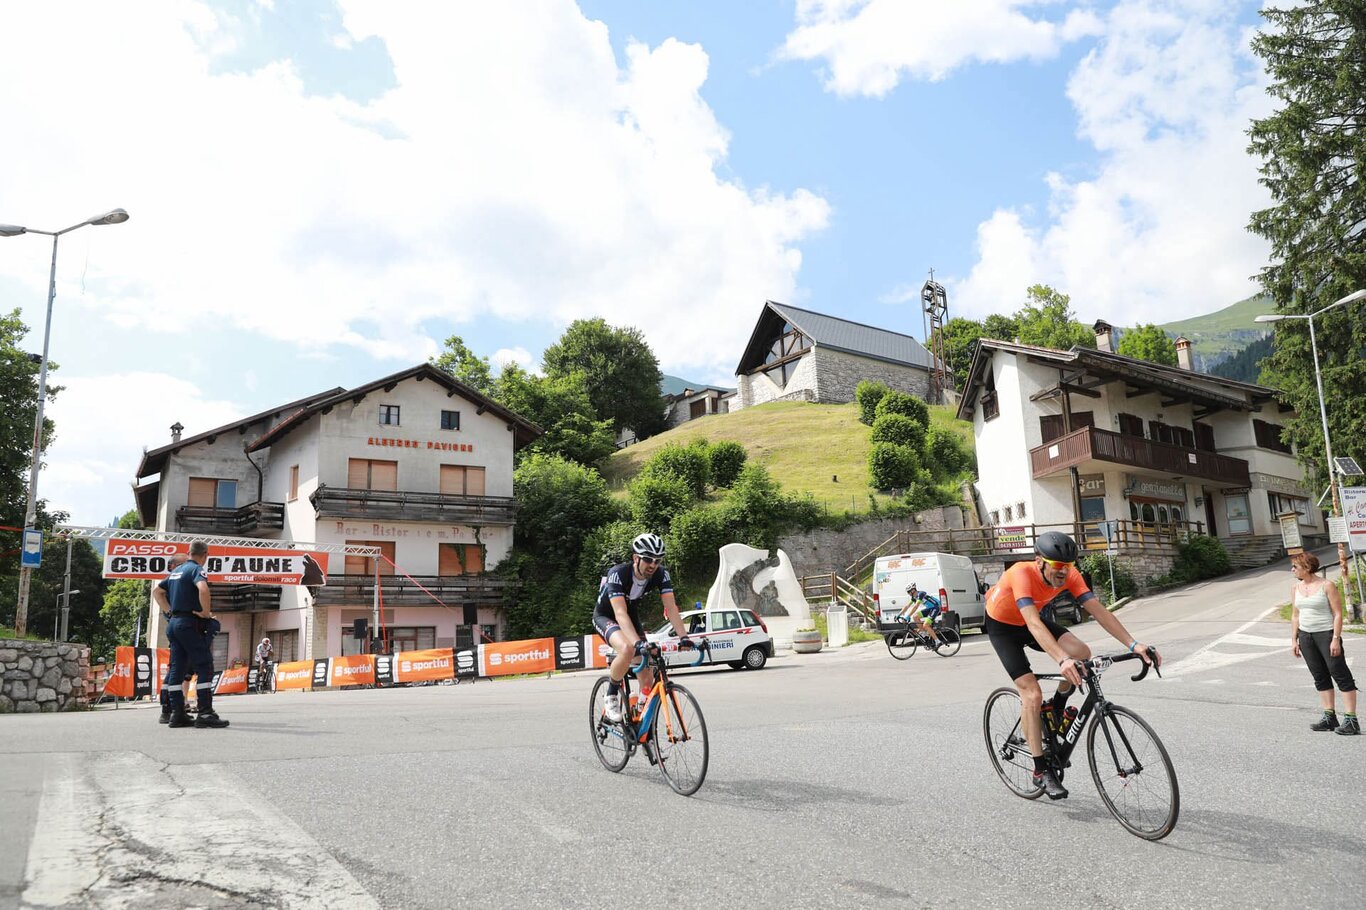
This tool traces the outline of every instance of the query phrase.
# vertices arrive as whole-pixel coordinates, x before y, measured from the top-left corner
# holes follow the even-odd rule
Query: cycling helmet
[[[905,590],[908,595],[914,592],[918,591],[918,584],[913,582],[907,586]]]
[[[664,544],[661,538],[653,533],[645,533],[636,537],[633,541],[631,547],[633,554],[659,560],[664,554]]]
[[[1038,536],[1036,540],[1036,553],[1048,559],[1063,562],[1075,562],[1078,555],[1078,546],[1070,536],[1058,531],[1048,531]]]

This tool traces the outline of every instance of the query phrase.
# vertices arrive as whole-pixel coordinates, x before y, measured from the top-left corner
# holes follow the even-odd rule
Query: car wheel
[[[766,664],[768,658],[767,654],[763,648],[759,646],[754,646],[744,652],[743,659],[744,665],[749,669],[757,670],[763,668]]]
[[[732,668],[737,670],[741,670],[745,668],[745,663],[742,659],[742,661],[732,661],[728,662],[728,666]]]

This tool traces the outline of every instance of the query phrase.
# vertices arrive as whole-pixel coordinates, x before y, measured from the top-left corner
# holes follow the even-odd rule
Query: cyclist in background
[[[594,629],[616,652],[609,669],[609,682],[604,713],[609,722],[616,723],[622,720],[621,685],[633,661],[637,643],[645,641],[646,636],[639,619],[639,604],[650,591],[659,591],[665,614],[679,640],[679,647],[691,647],[693,642],[687,637],[674,596],[669,572],[662,564],[664,545],[658,534],[644,533],[633,539],[630,561],[611,567],[602,582],[593,618]],[[648,692],[653,685],[653,672],[647,667],[640,672],[641,693]]]
[[[1116,616],[1106,610],[1075,568],[1079,547],[1070,536],[1054,530],[1037,536],[1035,561],[1013,564],[987,594],[985,627],[991,643],[1021,697],[1021,725],[1034,761],[1034,782],[1053,800],[1067,798],[1068,792],[1045,763],[1042,740],[1041,711],[1043,702],[1041,688],[1024,652],[1026,647],[1049,654],[1057,662],[1064,677],[1051,701],[1052,717],[1061,718],[1069,695],[1081,681],[1082,663],[1093,655],[1089,647],[1074,635],[1039,612],[1064,590],[1071,592],[1082,606],[1107,632],[1150,664],[1154,661],[1148,646],[1134,639]]]
[[[256,649],[255,654],[258,667],[258,680],[266,678],[273,658],[273,647],[269,637],[263,637]]]
[[[910,599],[907,605],[896,617],[897,621],[917,621],[922,632],[929,636],[936,651],[940,642],[933,628],[933,620],[942,613],[942,605],[939,599],[918,590],[918,585],[914,582],[907,586],[906,591]]]

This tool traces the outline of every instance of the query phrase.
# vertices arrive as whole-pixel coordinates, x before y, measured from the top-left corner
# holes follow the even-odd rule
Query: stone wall
[[[90,668],[88,647],[72,643],[0,639],[0,713],[27,713],[52,712],[87,706],[88,701],[87,684]]]
[[[927,370],[854,355],[817,346],[814,353],[816,376],[816,400],[822,403],[843,403],[855,400],[855,391],[859,382],[867,380],[881,383],[892,389],[908,393],[927,401],[930,391],[930,378]]]
[[[901,530],[920,532],[964,528],[962,509],[957,506],[946,506],[924,511],[910,518],[875,519],[841,530],[820,529],[779,538],[778,545],[788,556],[798,577],[841,571]],[[931,539],[915,546],[920,551],[944,550],[945,546]]]
[[[797,360],[797,366],[785,385],[780,387],[762,371],[737,376],[737,394],[731,401],[730,411],[775,401],[788,400],[816,401],[816,371],[814,354],[807,354]]]

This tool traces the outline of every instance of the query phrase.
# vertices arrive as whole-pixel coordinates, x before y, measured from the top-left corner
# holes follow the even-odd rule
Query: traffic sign
[[[35,569],[40,568],[43,543],[43,534],[41,530],[35,529],[25,529],[23,533],[23,539],[21,551],[21,567]]]

